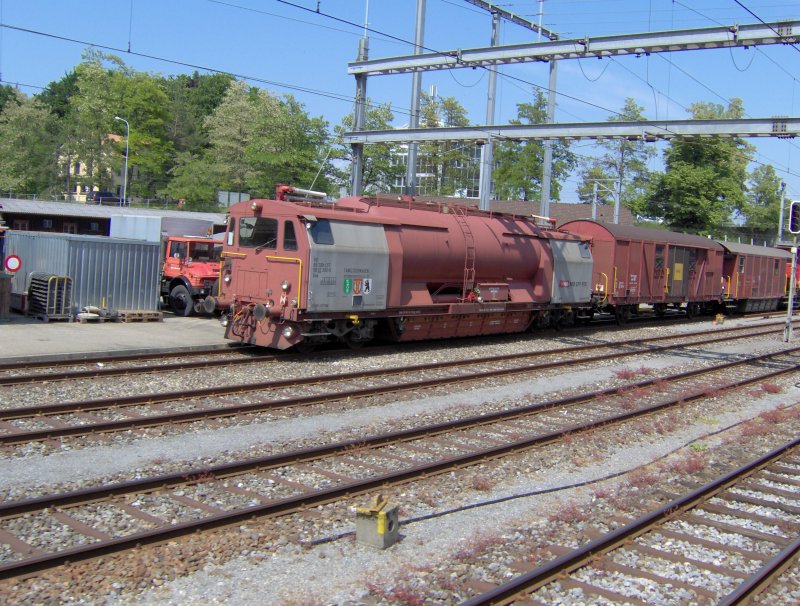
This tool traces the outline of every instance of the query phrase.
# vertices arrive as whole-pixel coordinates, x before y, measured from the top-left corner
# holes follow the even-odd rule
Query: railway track
[[[247,414],[252,415],[280,408],[330,403],[339,400],[383,395],[412,390],[420,390],[449,384],[511,376],[645,354],[650,354],[738,339],[777,334],[774,328],[759,327],[735,328],[635,340],[624,343],[593,343],[540,352],[531,352],[389,369],[374,370],[195,389],[188,391],[140,394],[133,396],[53,403],[0,409],[0,445],[15,445],[29,442],[153,427]],[[256,399],[243,399],[242,394],[256,394]]]
[[[669,377],[649,378],[622,389],[612,388],[480,415],[440,424],[260,458],[3,504],[0,509],[0,579],[31,575],[52,567],[167,540],[195,532],[243,522],[254,517],[277,516],[344,499],[382,487],[405,483],[551,443],[567,435],[663,412],[726,390],[762,382],[797,370],[797,349],[717,365],[713,372],[729,377],[733,368],[738,369],[736,381],[712,378],[709,369],[694,370]]]
[[[611,532],[483,594],[463,602],[461,606],[483,606],[512,604],[539,605],[558,603],[617,603],[645,605],[657,600],[661,603],[712,604],[727,606],[746,603],[760,593],[768,596],[770,586],[800,554],[800,440],[796,439],[734,471],[723,476]],[[765,603],[775,603],[767,597]]]
[[[160,372],[180,371],[261,362],[277,359],[275,355],[267,354],[263,349],[247,346],[231,346],[226,348],[213,348],[168,350],[157,353],[114,354],[88,357],[84,358],[62,357],[33,362],[25,361],[17,361],[0,364],[0,386],[26,384],[47,381],[59,381],[98,378]]]
[[[306,359],[327,353],[319,352],[303,355],[287,353],[275,354],[261,348],[243,345],[232,345],[226,348],[211,348],[166,350],[156,353],[144,353],[95,355],[77,358],[73,356],[42,359],[37,361],[19,360],[0,364],[0,386],[24,385],[45,381],[62,381],[139,375],[151,373],[163,373],[263,363],[277,360]],[[393,346],[375,346],[370,348],[369,352],[394,351]],[[643,314],[637,318],[639,323],[644,324],[657,321]],[[584,333],[588,330],[584,327],[574,329],[565,333],[571,335]],[[752,327],[740,327],[725,330],[735,331],[752,329]],[[592,326],[611,325],[612,320]],[[663,324],[664,319],[658,319],[659,324]],[[784,323],[774,322],[776,327]]]

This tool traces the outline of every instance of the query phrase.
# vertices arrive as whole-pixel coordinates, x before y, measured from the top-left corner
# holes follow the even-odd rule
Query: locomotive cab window
[[[227,246],[233,246],[234,241],[234,237],[236,225],[236,219],[230,216],[227,229]]]
[[[326,219],[321,219],[307,224],[308,230],[315,244],[328,245],[333,245],[334,243],[333,235],[331,229],[330,222]]]
[[[240,220],[239,231],[239,245],[243,247],[249,247],[273,249],[277,248],[278,228],[278,221],[275,219],[260,217],[245,217]]]
[[[283,244],[283,249],[287,251],[295,251],[298,249],[296,236],[294,227],[294,223],[291,221],[285,221],[284,225]]]
[[[744,273],[745,269],[745,258],[743,257],[739,257],[738,268],[738,273]]]

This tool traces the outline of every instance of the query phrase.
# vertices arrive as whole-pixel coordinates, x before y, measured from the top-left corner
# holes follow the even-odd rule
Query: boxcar
[[[723,268],[723,284],[724,292],[723,299],[727,309],[741,313],[776,310],[786,294],[786,273],[787,261],[791,268],[791,253],[780,249],[729,242],[720,242],[725,250]]]
[[[561,229],[577,235],[590,241],[594,266],[592,289],[600,310],[614,313],[618,321],[623,322],[636,313],[641,304],[652,305],[657,315],[662,315],[668,307],[684,308],[689,316],[715,310],[720,303],[724,249],[718,242],[698,236],[639,227],[600,223],[588,220],[575,220],[562,225]]]

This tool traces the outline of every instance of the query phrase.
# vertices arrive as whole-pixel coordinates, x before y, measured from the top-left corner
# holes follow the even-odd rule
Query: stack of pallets
[[[71,302],[72,288],[72,279],[68,276],[60,276],[44,273],[32,273],[28,294],[28,315],[36,317],[46,322],[50,320],[72,320]]]

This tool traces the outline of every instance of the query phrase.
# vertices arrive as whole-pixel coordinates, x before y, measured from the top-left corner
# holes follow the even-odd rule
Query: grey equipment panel
[[[386,308],[389,267],[389,249],[383,226],[322,219],[318,222],[308,224],[310,253],[309,282],[307,309],[311,312],[334,312],[351,311],[355,313],[365,310],[382,310]]]
[[[551,239],[550,243],[553,255],[554,265],[552,293],[552,303],[558,304],[589,303],[591,296],[591,286],[593,266],[591,253],[588,244],[580,241]]]

